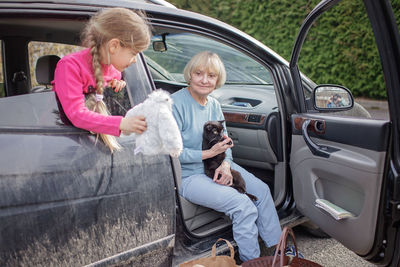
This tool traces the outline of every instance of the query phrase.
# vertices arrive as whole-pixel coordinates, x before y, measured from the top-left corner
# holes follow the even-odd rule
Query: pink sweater
[[[123,116],[106,116],[89,110],[85,105],[85,98],[84,93],[88,93],[89,86],[95,87],[96,83],[92,68],[92,57],[88,48],[84,50],[67,55],[58,62],[55,72],[53,84],[53,90],[56,92],[65,113],[65,114],[74,126],[80,128],[98,133],[107,134],[116,136],[120,136],[119,126]],[[104,84],[105,85],[113,79],[121,80],[121,73],[111,65],[102,65]]]

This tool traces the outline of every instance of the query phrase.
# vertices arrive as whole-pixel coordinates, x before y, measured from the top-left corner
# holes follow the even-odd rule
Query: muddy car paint
[[[0,118],[1,125],[11,125],[7,127],[0,127],[0,140],[2,147],[0,166],[0,234],[0,265],[5,266],[27,265],[75,266],[93,264],[101,266],[116,263],[138,266],[170,266],[174,244],[175,224],[175,202],[174,179],[169,156],[163,155],[151,157],[134,154],[135,140],[133,136],[121,138],[122,151],[112,154],[103,146],[97,143],[96,137],[85,131],[70,127],[57,125],[58,117],[56,112],[57,108],[53,91],[36,94],[29,94],[0,99],[0,111],[4,114],[11,109],[15,111],[15,118],[5,117]],[[137,75],[131,75],[127,82],[138,83]],[[146,94],[141,95],[136,91],[131,93],[138,99],[143,99]],[[28,109],[30,116],[25,115],[23,120],[19,119],[20,114],[26,114],[23,109]],[[129,72],[141,74],[136,65]]]

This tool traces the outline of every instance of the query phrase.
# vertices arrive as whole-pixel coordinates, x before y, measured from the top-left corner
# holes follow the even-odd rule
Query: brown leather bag
[[[276,248],[275,255],[273,256],[266,256],[254,259],[245,262],[240,266],[245,267],[281,267],[285,266],[290,267],[322,267],[320,264],[304,259],[298,257],[298,252],[294,234],[291,228],[285,227],[282,232],[279,243]],[[284,255],[287,243],[288,234],[292,237],[296,252],[296,257],[291,257]]]
[[[203,258],[198,259],[185,262],[179,265],[179,267],[239,267],[236,263],[234,259],[234,251],[233,247],[230,242],[224,239],[220,238],[215,242],[215,243],[212,248],[212,253],[211,257]],[[220,255],[222,256],[216,256],[216,244],[220,241],[225,241],[227,244],[230,250],[230,256]]]

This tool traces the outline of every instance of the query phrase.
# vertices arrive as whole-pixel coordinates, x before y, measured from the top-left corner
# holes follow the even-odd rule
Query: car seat
[[[39,85],[34,87],[30,90],[31,93],[35,93],[47,91],[51,90],[50,85],[54,78],[54,72],[57,64],[60,59],[61,58],[56,55],[47,55],[40,57],[37,61],[35,70],[36,80]]]
[[[186,227],[191,233],[199,236],[203,236],[211,234],[216,232],[227,227],[231,227],[231,221],[228,216],[224,214],[208,208],[198,205],[194,204],[187,200],[183,197],[179,195],[179,202],[181,207],[181,211],[183,220]],[[172,164],[175,171],[176,181],[176,185],[178,192],[181,185],[181,168],[180,163],[178,158],[172,158]]]

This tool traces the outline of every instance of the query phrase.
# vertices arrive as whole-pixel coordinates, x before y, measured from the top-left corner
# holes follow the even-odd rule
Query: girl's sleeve
[[[74,62],[61,60],[57,65],[54,78],[55,90],[65,113],[68,118],[75,127],[81,128],[93,132],[118,136],[120,135],[119,126],[123,116],[109,116],[100,114],[89,110],[85,105],[85,100],[83,92],[83,84],[79,67]]]
[[[202,150],[188,149],[190,148],[185,147],[185,143],[183,143],[183,150],[179,157],[179,159],[181,163],[191,163],[202,162]],[[183,130],[183,120],[182,115],[174,103],[173,108],[173,115],[177,123],[177,124],[182,136]]]

